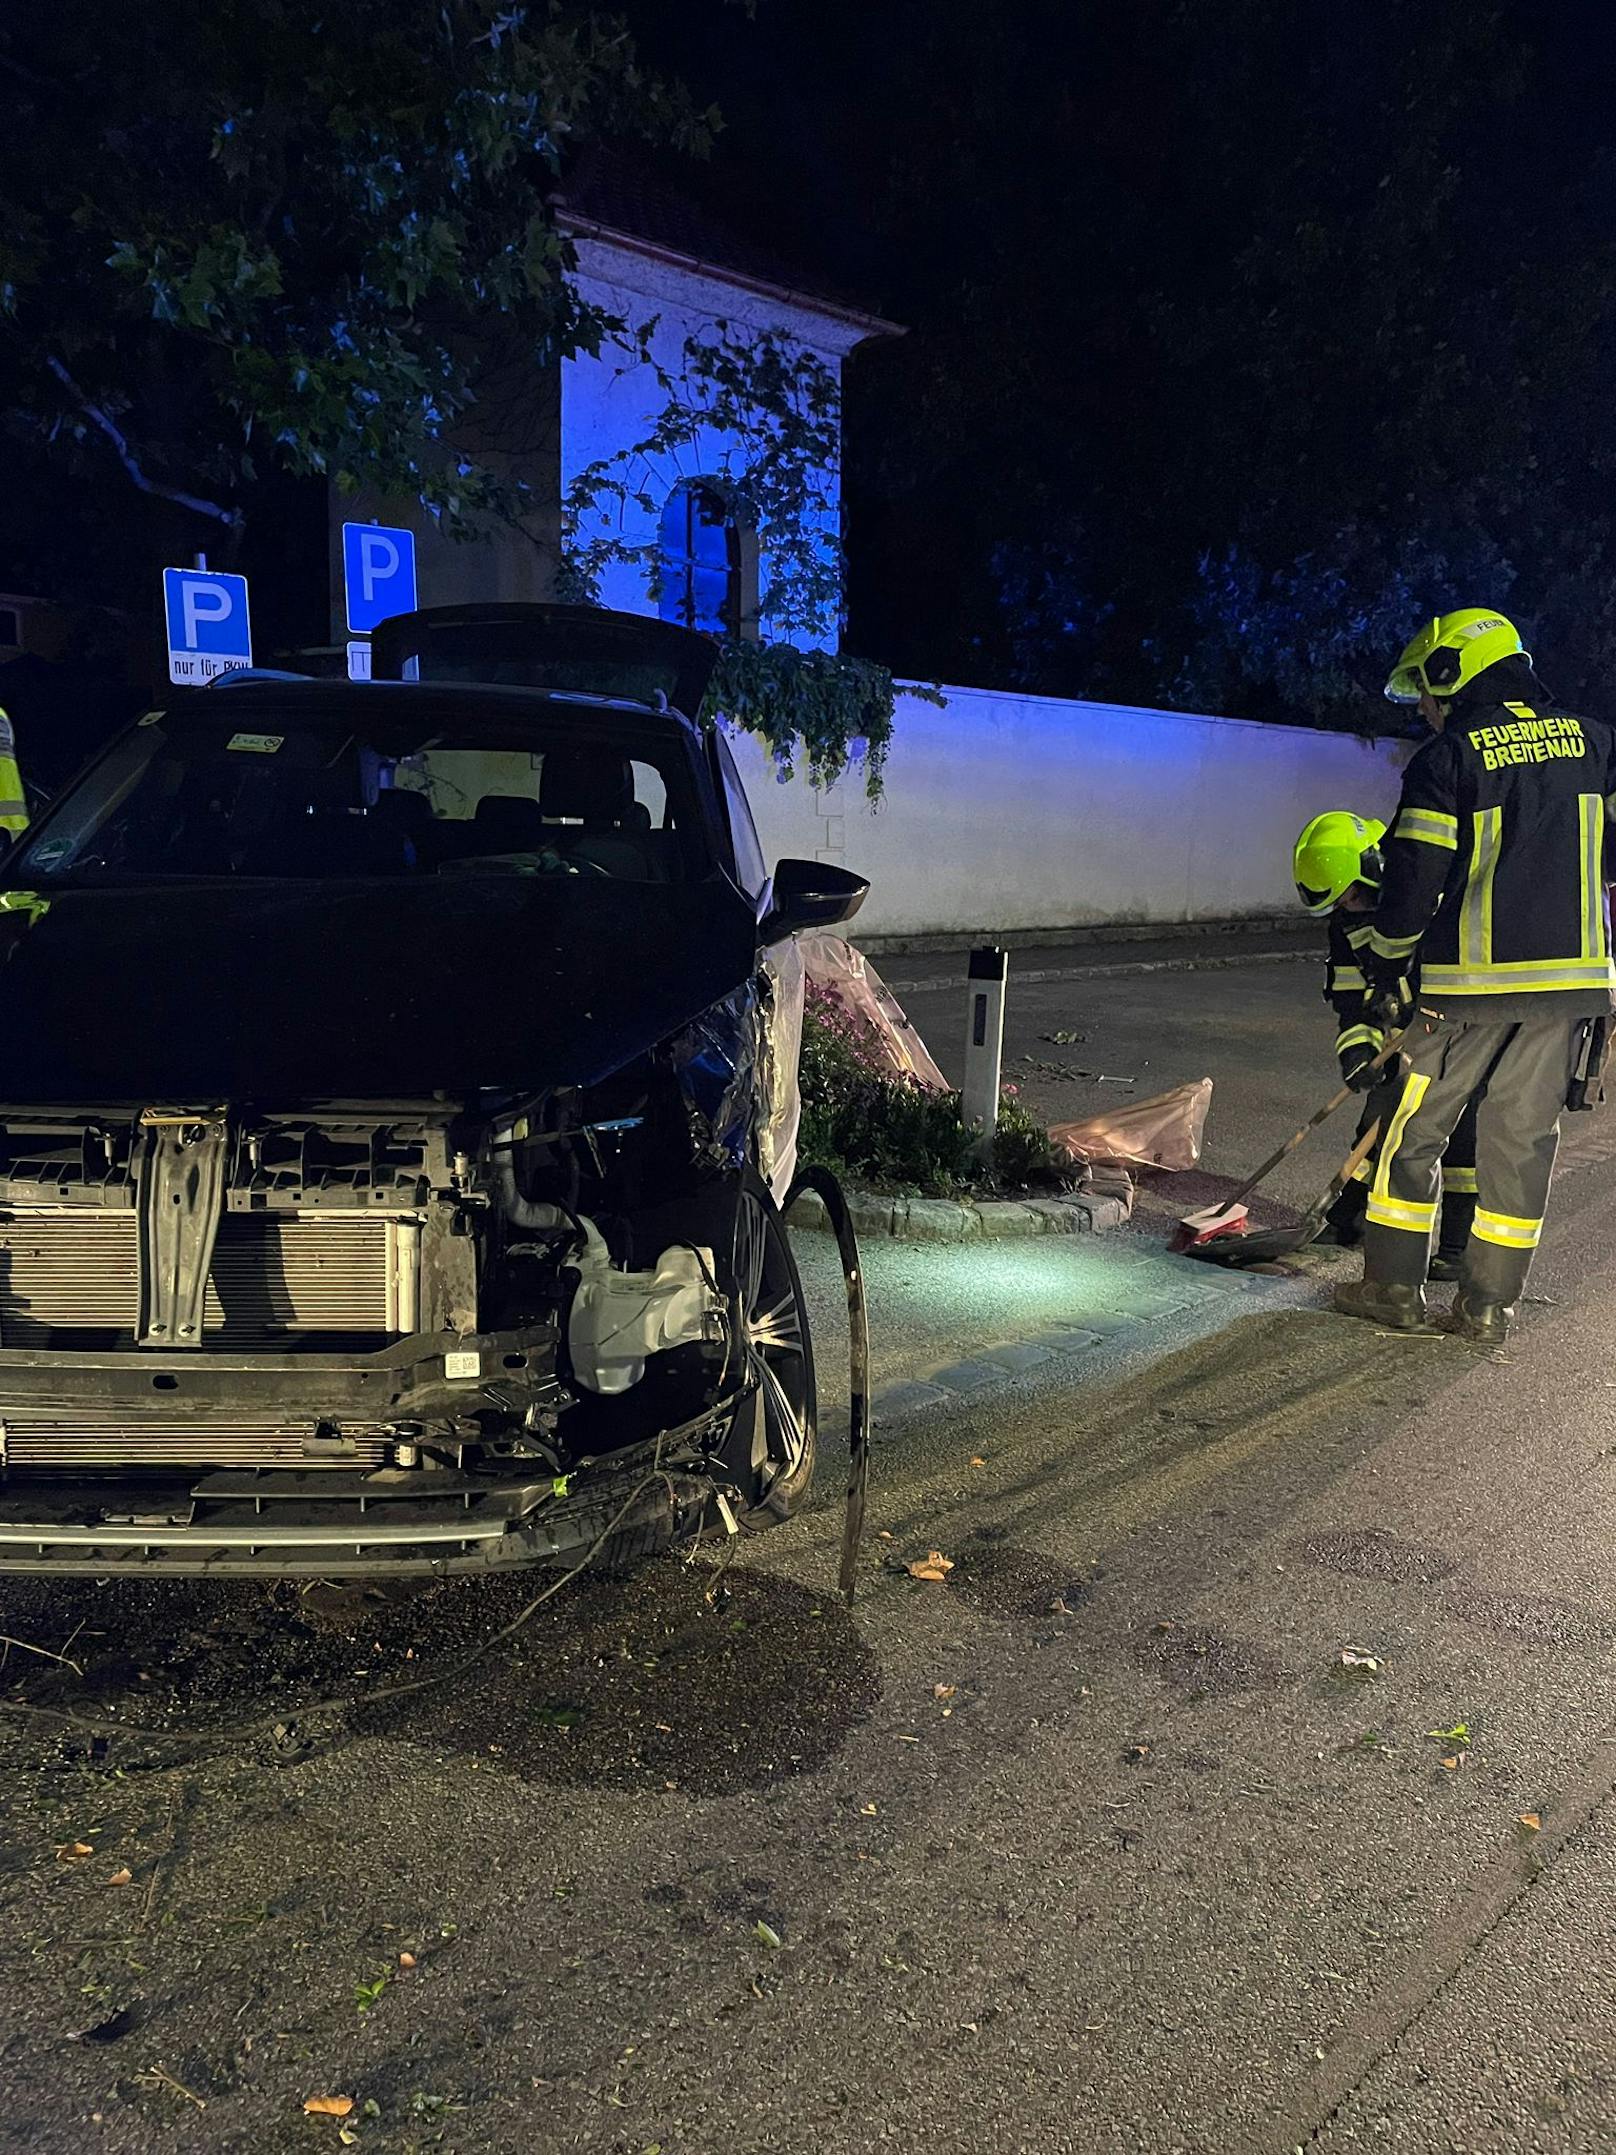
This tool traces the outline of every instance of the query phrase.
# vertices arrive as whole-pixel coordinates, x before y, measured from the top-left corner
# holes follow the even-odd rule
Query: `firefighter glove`
[[[1365,999],[1365,1014],[1368,1020],[1388,1034],[1404,1029],[1414,1012],[1415,1000],[1409,980],[1398,965],[1377,966],[1371,958],[1366,964],[1367,988]]]
[[[1378,1039],[1373,1041],[1361,1041],[1343,1050],[1340,1057],[1343,1080],[1354,1092],[1366,1093],[1382,1080],[1385,1069],[1376,1067],[1376,1059],[1381,1043]]]

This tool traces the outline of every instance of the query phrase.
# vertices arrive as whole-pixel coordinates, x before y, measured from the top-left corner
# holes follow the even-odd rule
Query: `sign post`
[[[252,655],[247,578],[239,575],[199,569],[164,568],[163,579],[170,680],[179,685],[203,685],[225,672],[252,666]]]

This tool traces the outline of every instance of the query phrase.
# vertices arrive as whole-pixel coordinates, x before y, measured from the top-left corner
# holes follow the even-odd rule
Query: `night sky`
[[[760,0],[754,17],[721,3],[643,12],[642,36],[726,117],[706,182],[732,215],[912,331],[904,343],[867,350],[850,373],[848,490],[853,643],[916,673],[1145,700],[1204,700],[1266,716],[1294,716],[1299,676],[1337,669],[1340,722],[1366,722],[1379,618],[1340,649],[1320,650],[1331,614],[1396,615],[1481,600],[1512,604],[1559,648],[1566,690],[1596,694],[1611,641],[1609,394],[1616,188],[1609,159],[1613,40],[1608,10],[1568,0],[1491,7],[1446,0],[1240,0],[984,8],[957,0]],[[1277,647],[1253,663],[1221,649],[1231,606]],[[1234,545],[1243,553],[1232,591],[1198,564]]]

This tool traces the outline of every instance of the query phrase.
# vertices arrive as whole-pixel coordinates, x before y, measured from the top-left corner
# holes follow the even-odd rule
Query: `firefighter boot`
[[[1364,1280],[1336,1288],[1333,1300],[1336,1311],[1372,1322],[1384,1328],[1404,1332],[1420,1332],[1428,1329],[1424,1287]]]
[[[1454,1335],[1471,1343],[1488,1347],[1500,1347],[1506,1339],[1510,1322],[1515,1313],[1513,1307],[1485,1300],[1461,1287],[1444,1321],[1445,1329]]]

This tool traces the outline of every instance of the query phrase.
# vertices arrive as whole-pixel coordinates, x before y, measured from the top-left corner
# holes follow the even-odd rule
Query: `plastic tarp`
[[[873,1059],[893,1078],[907,1078],[927,1092],[946,1093],[952,1089],[926,1048],[920,1035],[867,959],[843,938],[824,930],[804,933],[797,940],[811,985],[832,997],[854,1026]]]
[[[1088,1165],[1105,1162],[1128,1163],[1140,1167],[1177,1171],[1193,1167],[1200,1160],[1205,1123],[1212,1096],[1212,1080],[1204,1079],[1178,1087],[1160,1096],[1105,1111],[1086,1120],[1052,1126],[1048,1134],[1053,1147]]]

